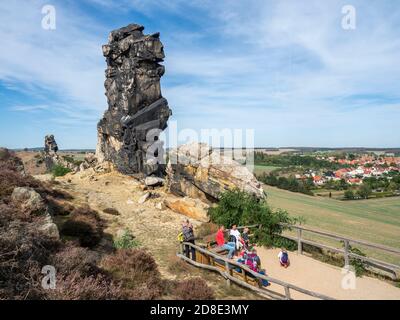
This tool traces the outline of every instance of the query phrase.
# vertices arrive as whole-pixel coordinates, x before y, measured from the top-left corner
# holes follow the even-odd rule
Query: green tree
[[[353,200],[355,197],[354,192],[351,190],[346,190],[344,193],[344,198],[348,200]]]
[[[361,197],[361,198],[368,199],[371,194],[372,194],[372,190],[370,186],[366,184],[363,184],[359,189],[357,192],[357,195]]]
[[[387,189],[390,191],[396,191],[399,187],[396,182],[391,181],[388,186]]]
[[[279,236],[285,228],[279,223],[287,223],[292,224],[303,220],[290,217],[286,211],[280,210],[272,210],[265,201],[256,199],[253,195],[237,190],[224,192],[221,196],[218,205],[210,208],[208,213],[212,222],[229,228],[234,224],[243,226],[248,225],[261,224],[262,228],[255,230],[255,240],[259,243],[265,245],[274,245],[281,244],[282,238]]]

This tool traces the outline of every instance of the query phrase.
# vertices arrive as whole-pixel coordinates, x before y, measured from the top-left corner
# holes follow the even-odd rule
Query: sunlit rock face
[[[169,162],[167,168],[167,185],[170,191],[178,195],[201,199],[210,202],[214,202],[218,200],[221,193],[227,190],[239,189],[253,195],[259,199],[265,198],[265,194],[260,183],[248,169],[231,158],[223,155],[217,150],[212,150],[212,148],[204,143],[190,143],[179,147],[170,151],[169,156]]]
[[[159,38],[159,34],[143,35],[144,27],[136,24],[131,24],[125,27],[112,31],[109,36],[109,42],[102,48],[107,64],[105,86],[108,105],[108,109],[98,124],[98,143],[96,153],[99,162],[111,162],[121,173],[142,173],[147,175],[158,173],[161,167],[158,160],[162,158],[162,144],[158,139],[158,134],[167,127],[168,118],[172,114],[166,99],[161,96],[160,79],[165,71],[164,66],[160,64],[164,58],[163,46]]]

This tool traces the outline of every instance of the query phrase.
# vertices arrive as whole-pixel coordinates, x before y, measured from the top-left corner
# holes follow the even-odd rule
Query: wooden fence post
[[[344,254],[345,264],[345,268],[348,268],[350,263],[349,262],[349,242],[348,240],[344,240],[344,252],[345,250]]]
[[[226,276],[230,275],[229,263],[226,261],[225,260],[226,273],[228,275]],[[229,278],[227,277],[227,285],[230,286],[231,284],[231,282]]]
[[[297,229],[298,246],[298,254],[300,254],[301,256],[302,252],[302,240],[301,242],[302,236],[302,229]]]
[[[284,287],[285,291],[285,295],[287,300],[290,300],[291,298],[290,294],[290,290],[288,286],[286,286]]]

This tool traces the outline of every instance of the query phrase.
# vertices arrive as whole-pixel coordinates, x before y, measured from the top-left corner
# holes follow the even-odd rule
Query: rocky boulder
[[[159,177],[150,176],[145,178],[145,185],[149,187],[162,186],[164,183],[164,179]]]
[[[53,221],[51,216],[47,213],[44,217],[38,229],[39,230],[45,235],[49,237],[54,239],[58,239],[60,238],[59,231],[57,226]]]
[[[26,187],[17,187],[16,189],[15,187],[11,196],[11,201],[16,205],[20,207],[26,215],[37,214],[41,214],[45,212],[47,208],[44,201],[40,195],[34,189]]]
[[[169,198],[165,200],[165,205],[172,210],[178,213],[186,216],[193,219],[203,222],[208,222],[209,220],[207,213],[209,206],[197,199],[192,199],[185,197],[186,198],[174,199]]]
[[[192,143],[184,145],[172,150],[169,155],[169,162],[167,168],[167,186],[172,193],[183,196],[188,196],[192,198],[199,198],[211,202],[217,201],[220,194],[226,190],[232,190],[237,188],[253,195],[260,199],[265,197],[264,191],[260,183],[250,171],[244,166],[229,157],[223,155],[217,150],[213,151],[206,143]]]

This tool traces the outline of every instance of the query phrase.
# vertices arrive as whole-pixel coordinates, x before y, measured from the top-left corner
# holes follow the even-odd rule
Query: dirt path
[[[272,249],[258,248],[257,251],[261,259],[263,268],[265,268],[269,276],[318,293],[324,294],[333,298],[344,300],[373,299],[396,300],[400,300],[400,288],[397,288],[390,284],[374,278],[367,277],[355,278],[355,289],[342,289],[342,282],[345,275],[341,273],[341,268],[336,267],[296,253],[289,253],[291,264],[289,268],[285,269],[280,266],[277,257],[279,249]],[[310,299],[311,297],[305,295],[291,290],[292,299]],[[270,289],[283,294],[284,290],[277,285],[272,285]],[[350,282],[343,281],[348,284]]]

